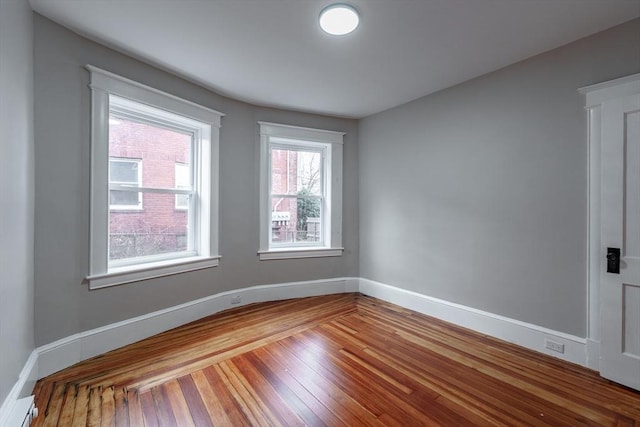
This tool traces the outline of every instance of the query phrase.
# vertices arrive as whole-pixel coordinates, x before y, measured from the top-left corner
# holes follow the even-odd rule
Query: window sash
[[[326,179],[328,175],[326,165],[327,145],[321,143],[306,141],[291,140],[280,138],[268,137],[268,183],[269,229],[268,242],[269,248],[308,248],[315,247],[322,248],[327,246],[326,227],[327,209],[327,205],[325,201],[327,196],[326,189],[327,191]],[[273,234],[271,230],[273,220],[272,218],[273,210],[272,208],[274,199],[285,199],[283,198],[296,199],[316,199],[320,201],[320,237],[319,241],[309,242],[304,241],[284,242],[278,242],[273,240]],[[273,193],[273,150],[318,153],[320,156],[320,163],[319,168],[320,194],[317,195],[313,194],[305,195]],[[297,223],[293,228],[297,237]]]
[[[189,185],[182,188],[150,187],[141,185],[141,168],[139,168],[139,179],[137,183],[109,182],[109,191],[138,192],[140,203],[136,206],[119,208],[114,210],[142,210],[142,202],[144,193],[157,194],[168,194],[173,195],[176,201],[178,195],[184,195],[188,197],[188,205],[180,206],[179,210],[187,211],[187,225],[186,230],[187,250],[142,256],[133,256],[125,258],[112,259],[108,256],[107,265],[109,269],[125,266],[142,265],[155,262],[176,259],[201,255],[205,252],[199,235],[202,222],[198,194],[202,191],[202,187],[194,178],[194,174],[202,168],[201,133],[199,129],[189,126],[186,119],[180,115],[176,117],[166,116],[156,107],[148,106],[136,101],[109,94],[109,117],[126,121],[130,121],[187,135],[189,136],[188,154],[188,163],[184,163],[189,169]],[[107,238],[107,244],[110,245],[111,232]]]
[[[117,119],[133,121],[189,135],[194,139],[194,133],[198,132],[194,127],[183,124],[176,120],[166,117],[161,117],[155,110],[159,109],[156,107],[143,105],[139,102],[121,97],[113,94],[109,94],[109,116]]]
[[[326,198],[322,195],[316,195],[310,194],[306,195],[292,194],[282,194],[276,193],[278,194],[271,194],[270,197],[273,198],[315,198],[324,200]]]
[[[320,183],[320,187],[319,196],[326,197],[326,193],[325,176],[327,172],[325,167],[326,163],[326,146],[319,147],[319,143],[304,141],[295,141],[278,138],[269,138],[269,156],[268,160],[269,178],[269,194],[276,196],[272,189],[272,184],[273,174],[272,170],[273,152],[275,150],[298,152],[318,153],[320,156],[320,166],[319,164],[320,175],[319,179]]]
[[[194,189],[180,188],[172,188],[150,187],[145,187],[128,184],[113,183],[109,185],[109,189],[112,190],[132,192],[146,192],[151,193],[174,194],[183,194],[192,195],[197,193]]]
[[[186,117],[177,117],[172,120],[168,118],[159,117],[160,111],[155,107],[142,105],[141,103],[109,94],[109,115],[118,119],[135,121],[139,123],[172,131],[185,134],[190,136],[188,163],[175,163],[184,165],[190,168],[189,179],[189,186],[183,187],[196,191],[199,189],[194,189],[194,175],[199,159],[195,158],[198,154],[197,143],[203,139],[200,130],[177,122],[180,121],[185,121]],[[110,157],[110,160],[121,161],[137,161],[139,165],[139,176],[138,183],[140,183],[142,176],[140,160],[115,157]],[[159,187],[144,187],[146,192],[154,188],[163,189]],[[110,183],[127,184],[126,182],[116,181],[110,181]]]
[[[178,259],[200,255],[197,245],[197,237],[194,232],[194,223],[197,219],[197,215],[195,211],[197,207],[196,201],[197,197],[197,193],[192,190],[149,188],[139,187],[124,185],[112,185],[109,190],[125,191],[128,192],[138,192],[142,200],[145,193],[156,194],[163,194],[176,195],[181,194],[189,196],[189,203],[183,210],[188,212],[186,229],[187,245],[185,251],[176,251],[152,255],[134,256],[116,259],[111,259],[108,251],[107,253],[108,258],[107,263],[109,269],[127,266],[143,264],[174,259]],[[109,226],[107,240],[107,244],[110,248],[112,234]]]
[[[191,258],[198,255],[197,251],[191,250],[179,252],[169,252],[161,254],[125,258],[109,261],[109,268],[117,268],[136,265],[140,265],[176,259],[177,260],[181,260],[187,258]]]

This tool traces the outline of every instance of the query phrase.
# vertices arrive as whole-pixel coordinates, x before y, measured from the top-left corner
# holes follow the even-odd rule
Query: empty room
[[[640,0],[0,0],[0,385],[0,426],[419,426],[640,425]]]

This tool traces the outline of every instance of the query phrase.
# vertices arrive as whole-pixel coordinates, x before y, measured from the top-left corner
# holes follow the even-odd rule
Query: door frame
[[[601,131],[601,104],[608,100],[640,93],[640,73],[580,88],[578,92],[586,96],[586,108],[588,115],[588,238],[587,254],[588,258],[587,269],[587,331],[586,364],[590,368],[600,372],[600,348],[601,332],[600,309],[600,282],[601,274],[605,266],[605,256],[601,243],[601,152],[602,148]]]

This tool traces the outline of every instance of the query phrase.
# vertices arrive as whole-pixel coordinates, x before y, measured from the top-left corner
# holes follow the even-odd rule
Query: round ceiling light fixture
[[[359,15],[355,9],[355,8],[345,4],[333,4],[323,9],[320,14],[319,19],[320,26],[326,33],[339,36],[348,34],[354,31],[359,26]]]

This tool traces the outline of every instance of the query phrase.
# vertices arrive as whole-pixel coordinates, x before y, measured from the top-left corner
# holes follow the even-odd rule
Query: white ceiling
[[[83,35],[191,80],[224,95],[257,104],[348,117],[360,118],[418,98],[640,16],[640,0],[213,0],[29,0],[35,11]],[[352,35],[339,37],[326,35],[320,30],[317,19],[322,8],[336,2],[347,2],[361,13],[361,24]]]

